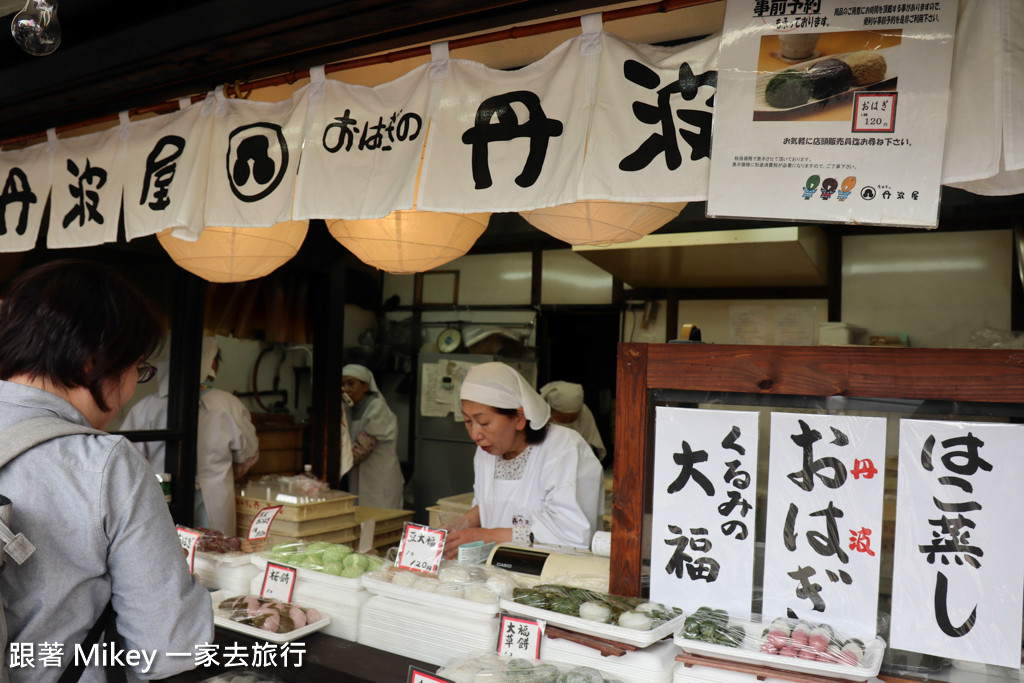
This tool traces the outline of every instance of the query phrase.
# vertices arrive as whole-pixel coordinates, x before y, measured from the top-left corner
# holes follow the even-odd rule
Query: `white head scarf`
[[[367,367],[359,364],[346,364],[342,370],[342,375],[353,377],[368,384],[370,392],[380,393],[373,374]]]
[[[540,394],[554,410],[565,413],[575,413],[580,411],[584,404],[584,390],[581,384],[562,381],[553,381],[543,386],[540,390]]]
[[[203,336],[202,343],[200,369],[200,383],[206,382],[207,379],[216,379],[216,372],[213,367],[218,351],[218,345],[215,337],[211,336]]]
[[[470,367],[461,386],[460,399],[472,401],[495,408],[510,409],[522,408],[531,428],[536,430],[542,428],[550,419],[550,407],[530,385],[524,377],[512,367],[500,362],[489,362]]]

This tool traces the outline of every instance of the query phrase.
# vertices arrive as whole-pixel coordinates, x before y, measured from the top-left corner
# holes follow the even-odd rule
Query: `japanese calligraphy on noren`
[[[811,621],[826,622],[846,632],[868,636],[876,632],[876,601],[880,572],[885,461],[885,422],[883,418],[787,413],[771,414],[768,499],[765,539],[764,614],[792,614]]]
[[[1024,470],[1019,451],[1024,429],[1021,425],[904,420],[900,422],[899,489],[894,557],[892,646],[938,655],[1004,666],[1019,667],[1024,570],[1012,539],[1020,535],[1022,515],[1019,499],[1019,482]]]
[[[654,504],[652,513],[651,586],[652,599],[690,610],[705,604],[713,604],[737,615],[749,616],[753,581],[758,429],[758,413],[659,407],[656,411]]]

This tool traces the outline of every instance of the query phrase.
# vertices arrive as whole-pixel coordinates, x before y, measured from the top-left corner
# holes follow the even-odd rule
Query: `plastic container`
[[[861,681],[874,678],[879,672],[886,646],[881,638],[851,639],[825,625],[790,619],[745,620],[729,618],[723,610],[712,610],[702,607],[688,617],[673,640],[685,653],[812,675],[817,677]]]
[[[465,656],[481,650],[494,651],[497,644],[499,617],[474,618],[439,610],[433,605],[418,605],[381,595],[374,595],[362,605],[358,631],[358,643],[439,666],[456,657]]]
[[[356,526],[358,522],[355,509],[349,512],[341,514],[302,521],[293,521],[285,519],[280,519],[280,512],[270,524],[270,531],[276,535],[300,538],[312,535]],[[236,513],[236,524],[239,530],[244,528],[247,533],[256,515]]]
[[[254,484],[247,484],[243,487],[236,488],[236,512],[242,515],[256,515],[264,508],[281,505],[282,509],[274,520],[298,522],[335,516],[354,512],[357,496],[346,492],[329,490],[313,495],[305,494],[296,487],[283,484],[268,485]]]
[[[322,629],[325,634],[351,641],[357,641],[361,607],[370,598],[370,593],[362,589],[359,579],[339,577],[312,570],[299,568],[297,572],[292,595],[293,601],[307,607],[313,607],[323,615],[330,617],[330,623]],[[253,558],[253,567],[258,572],[251,580],[248,592],[256,596],[261,593],[267,559],[262,557],[262,569],[257,568],[260,566],[259,558]]]
[[[301,638],[309,634],[324,629],[330,622],[330,617],[323,615],[317,621],[283,633],[272,632],[250,625],[233,620],[228,616],[229,612],[218,607],[223,600],[233,597],[234,594],[227,591],[215,591],[210,595],[214,612],[214,622],[218,626],[251,636],[251,637],[277,643],[290,642]],[[306,608],[306,606],[291,602],[292,606]]]
[[[550,638],[545,635],[541,643],[541,655],[544,661],[567,666],[584,666],[596,669],[612,678],[620,680],[624,683],[671,683],[677,662],[674,658],[681,650],[670,640],[656,643],[644,648],[629,652],[621,656],[602,656],[599,651],[581,644],[558,638]]]
[[[222,554],[197,551],[194,558],[193,571],[200,583],[209,590],[225,590],[237,594],[244,594],[249,592],[251,579],[260,571],[250,562],[251,553],[230,553]]]
[[[512,598],[501,599],[499,606],[503,611],[541,620],[568,630],[639,647],[646,647],[664,638],[672,635],[682,626],[685,616],[680,610],[673,610],[679,614],[645,630],[641,630],[610,623],[604,623],[587,618],[543,608],[528,596],[521,596],[525,603]],[[635,609],[643,600],[611,595],[592,590],[556,585],[543,585],[536,588],[537,592],[555,596],[565,595],[573,605],[577,603],[604,603],[610,612],[612,606],[624,613],[642,611]],[[672,608],[661,606],[665,612],[673,612]]]

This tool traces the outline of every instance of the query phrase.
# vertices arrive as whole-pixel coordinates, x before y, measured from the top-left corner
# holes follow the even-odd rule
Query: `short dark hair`
[[[525,431],[526,442],[529,444],[536,444],[540,443],[545,439],[548,428],[547,423],[538,429],[533,429],[528,422]],[[519,409],[515,408],[510,409],[502,408],[494,408],[498,413],[506,416],[513,417],[517,416]]]
[[[15,278],[7,288],[0,303],[0,380],[26,374],[34,378],[43,378],[65,388],[86,387],[101,410],[110,410],[103,396],[103,386],[160,348],[166,329],[166,318],[141,292],[109,266],[85,260],[64,259],[49,262],[26,271]]]

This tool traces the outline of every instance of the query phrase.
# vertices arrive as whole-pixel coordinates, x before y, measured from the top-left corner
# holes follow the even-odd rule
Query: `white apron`
[[[603,471],[598,460],[582,437],[573,430],[551,424],[544,442],[533,445],[522,479],[516,480],[494,480],[495,456],[478,449],[474,459],[475,477],[475,503],[479,508],[482,528],[511,528],[514,515],[528,517],[535,542],[587,548],[600,521],[603,499]]]
[[[394,509],[402,509],[404,481],[397,455],[396,444],[398,433],[397,418],[380,395],[368,393],[360,404],[353,408],[350,424],[350,432],[353,443],[360,432],[365,432],[377,438],[376,446],[366,459],[352,469],[349,478],[352,492],[358,494],[358,506]]]
[[[238,398],[227,392],[217,389],[208,389],[201,393],[198,419],[197,462],[196,478],[199,486],[209,528],[217,530],[229,536],[236,535],[236,511],[233,464],[247,462],[258,450],[257,434],[247,410]]]

